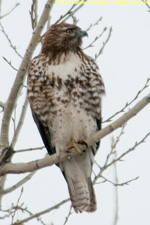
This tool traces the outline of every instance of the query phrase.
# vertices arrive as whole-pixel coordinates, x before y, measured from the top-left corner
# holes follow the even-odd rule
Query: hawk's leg
[[[76,148],[75,149],[80,155],[82,152],[75,141],[71,141],[70,144],[65,147],[64,151],[68,151],[72,148]]]

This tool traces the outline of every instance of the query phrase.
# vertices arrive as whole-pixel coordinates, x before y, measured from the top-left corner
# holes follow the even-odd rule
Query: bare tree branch
[[[112,26],[109,31],[108,37],[107,38],[105,42],[103,42],[103,46],[102,47],[96,55],[95,53],[95,59],[96,61],[98,57],[102,54],[104,49],[110,38],[112,33]]]
[[[72,14],[72,10],[77,6],[75,5],[76,4],[72,5],[70,9],[63,15],[61,15],[59,19],[54,23],[57,24],[62,21],[65,17],[71,14]]]
[[[10,45],[10,46],[21,59],[23,58],[18,51],[15,45],[14,46],[10,38],[6,32],[2,24],[0,22],[1,29],[3,30],[1,30],[5,36],[8,41]]]
[[[37,24],[37,18],[38,20],[37,11],[37,5],[38,1],[36,0],[32,0],[31,10],[30,13],[31,19],[32,29],[34,30],[36,28]]]
[[[23,125],[24,121],[28,106],[28,100],[27,96],[26,96],[24,104],[22,110],[20,118],[16,129],[15,128],[15,133],[13,139],[11,143],[12,148],[14,148],[15,145],[17,141],[18,137],[20,133],[20,131]]]
[[[18,69],[17,69],[12,65],[11,61],[8,61],[3,55],[3,59],[16,71],[18,71]]]
[[[82,8],[85,4],[80,4],[77,8],[76,6],[76,10],[75,8],[71,13],[66,16],[67,17],[60,21],[62,22],[66,22],[71,16],[72,18],[72,14],[73,15]],[[83,2],[85,3],[88,1],[86,0]],[[78,5],[77,3],[75,6]],[[79,2],[80,2],[80,1],[79,0]]]
[[[135,145],[126,151],[118,157],[111,162],[105,166],[106,167],[102,169],[105,169],[109,167],[113,164],[117,162],[117,161],[121,161],[122,158],[129,153],[135,150],[140,144],[144,143],[148,136],[149,137],[150,136],[150,132],[149,132],[144,136],[145,137],[141,139],[143,140],[139,140],[141,141],[135,143]]]
[[[5,102],[4,104],[1,100],[0,102],[0,106],[4,111],[5,104]]]
[[[10,11],[3,15],[1,16],[0,14],[0,19],[2,19],[7,16],[15,10],[20,4],[21,3],[16,3],[16,4]],[[0,6],[2,2],[3,1],[0,1]]]
[[[150,12],[150,5],[149,5],[147,0],[142,0],[142,1],[147,7],[149,9],[148,12]]]
[[[94,40],[86,47],[83,49],[86,50],[88,48],[93,47],[93,45],[96,41],[100,39],[100,37],[104,34],[107,29],[107,27],[105,27],[101,33],[100,35],[96,36]]]
[[[101,130],[97,132],[93,135],[91,136],[89,140],[88,140],[85,142],[89,145],[87,146],[92,146],[92,144],[97,142],[105,136],[109,134],[115,130],[120,127],[133,117],[138,113],[147,105],[150,103],[150,93],[147,95],[141,100],[132,108],[126,113],[114,122],[109,125],[102,130]]]
[[[95,184],[99,184],[103,183],[108,182],[113,185],[116,186],[123,186],[128,185],[132,182],[140,178],[139,177],[139,176],[126,181],[121,183],[118,183],[114,182],[107,178],[102,175],[101,175],[98,177],[103,179],[104,180],[94,183]]]
[[[38,160],[27,163],[18,163],[14,164],[12,163],[8,163],[2,166],[0,171],[0,175],[3,175],[9,173],[22,173],[29,172],[42,168],[56,164],[63,161],[68,160],[79,153],[73,149],[68,153],[64,152],[61,152],[59,158],[56,154],[46,157],[43,159]],[[150,100],[150,94],[148,94],[132,108],[126,113],[114,122],[109,125],[108,126],[92,135],[86,140],[85,141],[89,147],[96,143],[101,139],[115,130],[120,127],[133,117],[139,112],[147,105],[149,104]],[[130,149],[115,160],[114,160],[110,163],[106,165],[104,169],[108,167],[117,161],[121,160],[121,158],[125,155],[129,153],[127,152],[133,151],[133,149],[140,144],[147,138],[150,133],[148,133],[143,139],[143,140],[138,143],[132,148]],[[82,144],[80,147],[81,151],[85,150],[85,146],[84,148]]]
[[[2,0],[0,0],[0,24],[1,22],[1,17],[2,5]]]
[[[57,209],[62,205],[66,203],[71,199],[69,198],[67,199],[66,199],[57,204],[52,207],[49,208],[45,210],[35,214],[29,217],[22,220],[16,222],[11,225],[21,225],[19,224],[27,222],[35,218],[50,212],[51,211],[55,209]]]
[[[63,225],[66,225],[70,216],[71,216],[72,212],[72,206],[71,204],[67,217],[66,216],[65,221]]]
[[[119,205],[118,200],[118,185],[116,185],[115,188],[115,214],[114,221],[113,225],[117,225],[118,221],[118,212],[119,208],[118,203]],[[114,148],[113,152],[114,151],[115,153],[114,155],[116,160],[117,157],[117,154],[116,149],[115,149],[118,142],[116,141],[115,143],[114,138],[112,138],[112,148]],[[116,163],[115,162],[114,167],[115,182],[116,184],[120,183],[118,182],[117,167]]]
[[[35,171],[33,172],[32,172],[29,174],[24,178],[14,185],[4,190],[0,191],[0,195],[4,195],[9,193],[15,190],[24,184],[28,181],[35,175],[36,171]]]
[[[22,89],[28,67],[33,53],[36,47],[39,42],[41,33],[46,23],[53,5],[54,4],[54,0],[48,0],[46,4],[43,12],[41,16],[40,20],[38,24],[31,40],[27,49],[23,60],[21,64],[18,72],[13,86],[10,93],[6,106],[4,110],[4,114],[3,119],[1,131],[1,146],[5,147],[8,146],[9,146],[9,129],[12,112],[20,92]]]
[[[26,152],[30,151],[41,150],[45,148],[45,146],[41,146],[41,147],[30,148],[26,149],[17,150],[16,149],[14,153],[19,153]]]
[[[100,17],[94,24],[90,24],[90,26],[86,29],[87,33],[90,29],[91,31],[91,27],[92,28],[97,25],[98,25],[101,20],[102,22],[102,17]]]
[[[125,108],[126,110],[128,106],[129,107],[136,99],[137,101],[137,99],[144,90],[148,87],[149,87],[149,84],[150,78],[148,78],[145,84],[141,90],[139,90],[135,97],[129,102],[127,102],[125,106],[120,110],[118,111],[113,115],[107,119],[103,121],[103,123],[112,121],[113,118],[119,114],[125,111]]]

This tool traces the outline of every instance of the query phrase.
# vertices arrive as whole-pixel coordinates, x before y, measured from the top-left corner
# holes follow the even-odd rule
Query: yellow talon
[[[70,144],[65,147],[64,151],[69,151],[71,148],[75,148],[76,150],[79,154],[82,154],[82,152],[75,141],[71,141]]]

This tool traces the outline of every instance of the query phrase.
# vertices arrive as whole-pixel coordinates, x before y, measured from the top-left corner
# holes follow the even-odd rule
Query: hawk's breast
[[[71,140],[77,141],[82,138],[83,140],[96,131],[96,118],[98,114],[100,116],[102,88],[104,91],[103,83],[100,75],[97,71],[97,66],[91,59],[84,58],[77,54],[70,53],[69,55],[61,55],[59,61],[55,60],[50,65],[48,59],[42,59],[42,54],[40,59],[36,58],[31,66],[32,69],[29,75],[28,88],[30,102],[32,109],[34,109],[38,115],[40,120],[44,125],[49,127],[52,139],[52,143],[58,152],[63,150]],[[41,65],[45,62],[44,66]]]

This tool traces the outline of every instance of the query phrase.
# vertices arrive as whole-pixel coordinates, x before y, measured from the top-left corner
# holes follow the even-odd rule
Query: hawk
[[[101,129],[101,99],[105,92],[104,84],[97,65],[94,60],[94,59],[84,53],[81,47],[83,37],[87,36],[87,32],[82,30],[76,25],[64,23],[52,25],[48,30],[43,40],[41,53],[32,60],[29,70],[28,79],[28,97],[30,104],[33,117],[47,150],[50,155],[57,153],[59,155],[60,152],[73,147],[80,153],[80,150],[78,144],[81,143],[97,131]],[[93,162],[93,158],[99,146],[99,142],[90,147],[86,146],[86,151],[81,154],[79,154],[71,159],[58,164],[67,182],[71,201],[75,212],[93,212],[97,209],[95,195],[91,179],[91,175]]]

